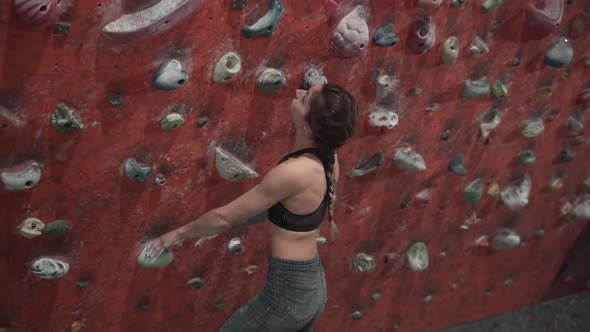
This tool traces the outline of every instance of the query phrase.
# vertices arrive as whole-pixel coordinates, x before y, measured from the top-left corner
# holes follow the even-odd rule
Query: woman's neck
[[[293,148],[295,151],[308,148],[317,148],[318,146],[311,138],[303,137],[300,136],[295,139],[294,147]]]

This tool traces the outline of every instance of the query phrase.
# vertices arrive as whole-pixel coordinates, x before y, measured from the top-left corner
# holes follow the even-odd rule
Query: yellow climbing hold
[[[256,265],[251,265],[247,266],[244,270],[246,272],[250,275],[256,272],[258,268]]]
[[[82,324],[78,321],[77,321],[73,323],[71,327],[71,332],[79,332],[82,326]]]
[[[500,192],[500,188],[498,184],[497,183],[493,183],[488,189],[487,194],[490,196],[494,197]]]

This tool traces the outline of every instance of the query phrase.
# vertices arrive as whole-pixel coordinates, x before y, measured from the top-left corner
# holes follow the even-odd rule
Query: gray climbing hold
[[[528,149],[520,152],[519,156],[519,160],[521,164],[530,164],[536,161],[536,157],[534,151],[529,149]]]
[[[382,47],[388,47],[393,46],[399,43],[400,39],[395,33],[394,25],[391,23],[387,23],[378,27],[375,31],[373,35],[373,41],[377,46]]]
[[[359,271],[362,272],[370,272],[375,268],[376,264],[376,263],[372,256],[362,253],[360,253],[356,255],[355,256],[352,263],[354,269]]]
[[[361,54],[361,52],[367,48],[369,40],[369,28],[366,21],[367,13],[367,8],[360,6],[356,6],[353,10],[346,15],[338,24],[331,38],[330,46],[334,51],[337,56],[344,58],[349,58],[357,56]]]
[[[233,182],[239,182],[255,178],[259,176],[256,172],[219,147],[217,147],[215,157],[215,165],[218,172],[221,177],[226,180]]]
[[[213,78],[214,82],[219,83],[224,83],[229,81],[238,74],[241,70],[241,59],[236,53],[232,52],[228,52],[220,58],[216,64],[214,69]]]
[[[382,164],[384,160],[384,156],[383,152],[379,151],[380,152],[375,153],[371,158],[362,168],[356,169],[351,172],[347,175],[349,178],[360,177],[365,175],[375,170],[378,166]]]
[[[161,173],[157,173],[155,178],[154,181],[156,185],[162,186],[166,184],[167,180],[165,176]]]
[[[32,239],[41,235],[45,226],[43,222],[36,218],[28,218],[16,227],[17,232],[22,236],[28,239]]]
[[[323,76],[319,69],[318,69],[311,67],[305,71],[301,85],[302,89],[307,90],[316,85],[324,85],[328,83],[327,78]]]
[[[284,8],[280,0],[270,0],[270,5],[269,9],[265,15],[252,25],[244,25],[242,29],[243,34],[245,38],[253,38],[259,36],[263,36],[268,37],[272,36],[278,24]]]
[[[539,119],[535,119],[528,122],[526,126],[522,129],[521,135],[526,138],[533,138],[539,135],[544,131],[545,127],[542,119],[540,117]]]
[[[147,245],[139,255],[137,259],[137,262],[140,267],[148,269],[149,268],[157,268],[162,267],[168,265],[173,261],[174,257],[172,250],[166,248],[158,257],[152,258],[147,258]]]
[[[193,288],[195,289],[199,289],[203,287],[204,287],[204,281],[200,278],[192,278],[194,279],[190,279],[187,283],[189,285]]]
[[[239,255],[243,253],[244,252],[244,248],[240,239],[241,238],[233,238],[229,241],[228,246],[228,248],[231,253],[235,255]]]
[[[354,311],[352,314],[352,318],[355,320],[359,320],[361,319],[363,315],[361,311]]]
[[[468,0],[451,0],[451,6],[455,8],[458,8],[464,5],[467,1]]]
[[[529,175],[525,174],[524,178],[519,185],[511,185],[504,189],[500,194],[501,199],[511,211],[516,211],[522,208],[528,204],[529,200],[529,196],[531,191],[532,185],[532,181]]]
[[[373,79],[375,82],[377,87],[377,91],[375,101],[376,105],[380,106],[384,106],[388,108],[387,111],[392,111],[391,109],[395,103],[397,99],[397,92],[399,88],[399,80],[394,77],[384,74],[376,74]]]
[[[477,178],[469,183],[464,190],[464,199],[468,202],[472,204],[475,203],[481,199],[483,194],[483,181],[481,178]]]
[[[459,39],[455,36],[450,36],[445,42],[442,46],[441,56],[443,63],[448,64],[446,65],[451,65],[455,64],[458,58],[459,52]]]
[[[169,131],[173,130],[179,127],[184,123],[184,119],[181,115],[176,113],[173,113],[166,116],[166,117],[162,119],[160,124],[162,130]]]
[[[416,242],[407,250],[406,257],[409,266],[412,271],[417,272],[421,272],[425,271],[429,264],[429,257],[427,247],[424,242]]]
[[[498,230],[491,243],[492,248],[499,250],[510,250],[515,248],[519,246],[521,242],[520,236],[514,231],[510,229],[505,228]]]
[[[205,116],[201,117],[199,117],[197,121],[199,128],[201,128],[206,125],[209,121],[209,117]]]
[[[573,210],[572,213],[576,218],[587,220],[590,220],[590,195],[586,194],[581,197],[582,198],[577,199],[577,201]]]
[[[11,192],[29,189],[37,185],[40,180],[42,173],[41,169],[38,163],[33,161],[25,162],[11,169],[11,171],[5,171],[0,173],[0,177],[4,185],[4,190]]]
[[[484,13],[488,13],[499,7],[502,4],[503,0],[485,0],[482,5],[482,12]]]
[[[481,120],[482,122],[480,126],[481,134],[484,139],[487,139],[491,131],[497,127],[501,123],[501,119],[502,115],[500,111],[494,108],[484,113]]]
[[[62,134],[67,133],[74,130],[81,129],[84,127],[80,116],[72,109],[71,109],[62,103],[57,106],[55,112],[51,116],[51,120],[52,126]]]
[[[472,42],[471,46],[470,47],[471,54],[476,57],[477,57],[483,54],[489,53],[489,51],[490,51],[488,46],[482,38],[478,36],[476,36]]]
[[[408,171],[413,172],[421,172],[426,170],[427,166],[425,161],[422,156],[417,153],[410,148],[399,148],[395,153],[393,159],[394,162],[399,169]]]
[[[284,76],[279,70],[271,68],[266,68],[261,74],[258,78],[256,82],[256,86],[265,94],[269,96],[274,94],[280,90],[287,82]]]
[[[232,0],[231,8],[234,10],[242,10],[246,8],[248,4],[248,0]]]
[[[572,133],[577,134],[578,134],[583,130],[584,126],[584,125],[577,117],[572,115],[572,116],[569,117],[568,122],[569,127]]]
[[[70,228],[70,226],[68,222],[64,220],[57,220],[53,222],[48,224],[47,224],[43,230],[43,234],[46,235],[62,235],[68,232]]]
[[[506,97],[508,93],[508,90],[506,86],[499,80],[492,85],[491,92],[492,97],[496,99],[500,99]]]
[[[60,260],[49,258],[42,257],[44,258],[39,258],[32,263],[31,269],[34,276],[40,279],[54,279],[62,277],[68,272],[70,267],[68,263]]]
[[[573,56],[574,51],[570,41],[566,38],[562,37],[557,40],[547,51],[544,56],[544,63],[549,66],[556,68],[560,68],[565,66],[571,63]]]
[[[168,61],[161,65],[154,75],[152,81],[155,88],[162,90],[173,90],[177,89],[181,87],[188,81],[189,75],[182,68],[182,64],[177,60],[173,59]]]
[[[464,159],[464,155],[461,153],[459,153],[452,158],[448,165],[448,169],[453,173],[460,176],[465,176],[468,172],[468,170],[464,167],[463,163]]]
[[[438,7],[442,4],[442,0],[418,0],[418,4],[421,8],[426,9],[433,9]]]
[[[146,182],[149,177],[151,173],[151,166],[140,166],[134,158],[131,158],[126,161],[124,168],[125,175],[131,180],[141,183]]]
[[[115,94],[111,94],[108,96],[108,100],[111,106],[116,107],[118,107],[124,105],[124,101],[122,97],[119,95]]]
[[[487,79],[482,79],[476,80],[466,79],[461,94],[462,99],[463,98],[471,99],[476,98],[480,98],[489,95],[490,91],[490,85]]]

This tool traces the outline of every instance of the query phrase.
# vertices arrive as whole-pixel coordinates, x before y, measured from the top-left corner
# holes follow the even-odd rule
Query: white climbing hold
[[[28,218],[17,226],[17,230],[20,235],[28,239],[31,239],[40,236],[45,226],[43,222],[36,218]]]
[[[490,51],[488,46],[482,38],[478,36],[476,36],[473,41],[470,47],[470,50],[473,56],[477,57]]]
[[[585,194],[584,196],[578,199],[572,213],[574,216],[581,219],[590,220],[590,196],[589,194]]]
[[[60,260],[49,258],[39,258],[32,263],[31,269],[34,276],[41,279],[54,279],[62,277],[68,272],[70,267],[68,263]]]
[[[233,182],[239,182],[255,178],[259,176],[256,172],[249,167],[245,165],[219,147],[217,147],[215,151],[216,151],[215,160],[215,165],[218,172],[221,177],[226,180]]]
[[[393,160],[397,167],[403,170],[414,172],[421,172],[427,170],[427,166],[422,156],[415,152],[410,148],[400,148],[395,152]]]
[[[241,59],[236,53],[232,52],[228,52],[220,58],[216,64],[214,69],[213,78],[214,82],[219,83],[224,83],[229,81],[238,74],[241,70]]]
[[[514,231],[510,229],[505,228],[498,230],[498,231],[493,239],[491,243],[492,248],[499,250],[509,250],[517,247],[521,244],[521,239],[519,235]]]
[[[29,161],[31,162],[25,162],[13,168],[12,171],[5,171],[0,173],[0,177],[4,185],[4,189],[9,192],[22,190],[29,189],[37,185],[40,179],[42,174],[40,166],[37,162]]]
[[[525,174],[524,178],[519,185],[511,185],[504,189],[500,194],[501,199],[507,206],[510,210],[515,211],[520,209],[527,205],[529,201],[529,197],[531,190],[532,185],[532,181],[529,175]]]
[[[352,265],[353,265],[353,268],[361,272],[370,272],[374,269],[376,265],[375,261],[372,256],[362,253],[358,253],[360,254],[355,255]]]
[[[236,255],[239,255],[244,252],[244,248],[240,239],[241,238],[233,238],[229,241],[228,246],[228,248],[230,252]]]
[[[177,60],[173,59],[168,61],[161,65],[155,74],[152,80],[154,87],[161,90],[174,90],[184,85],[188,80],[188,74],[182,70],[182,64]]]
[[[420,272],[425,271],[429,264],[429,257],[427,249],[426,244],[422,242],[417,242],[411,246],[408,250],[406,254],[407,261],[411,270],[415,272]]]
[[[399,117],[395,112],[387,110],[382,108],[378,108],[377,110],[370,113],[368,117],[369,125],[376,129],[384,128],[391,129],[395,127],[399,122]]]
[[[368,47],[369,41],[369,29],[366,21],[367,13],[367,9],[362,6],[356,6],[353,10],[342,19],[337,26],[331,38],[331,47],[339,57],[348,58],[357,56]]]

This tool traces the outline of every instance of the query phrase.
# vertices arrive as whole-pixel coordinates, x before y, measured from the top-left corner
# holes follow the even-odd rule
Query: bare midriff
[[[271,239],[270,248],[270,254],[274,257],[287,260],[302,261],[313,259],[317,253],[316,234],[318,234],[318,230],[307,232],[295,232],[283,229],[269,222],[270,234]]]

